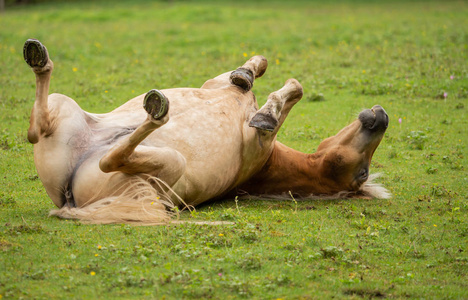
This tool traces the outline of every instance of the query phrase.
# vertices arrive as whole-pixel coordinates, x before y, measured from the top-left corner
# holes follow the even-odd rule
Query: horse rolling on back
[[[36,75],[36,97],[31,115],[28,139],[34,146],[34,160],[40,178],[50,198],[59,209],[52,211],[52,215],[95,223],[117,223],[164,224],[172,221],[175,207],[191,207],[206,201],[228,196],[245,195],[268,197],[289,194],[301,197],[390,197],[386,189],[369,181],[369,167],[373,154],[383,137],[388,124],[388,117],[383,108],[377,105],[361,112],[356,120],[332,137],[325,139],[314,154],[301,153],[276,141],[276,135],[292,107],[300,100],[303,94],[302,87],[296,79],[289,79],[282,88],[270,94],[265,104],[260,109],[251,89],[255,80],[263,75],[267,67],[267,59],[256,55],[234,71],[225,73],[205,82],[201,88],[179,88],[160,90],[154,89],[130,100],[107,114],[94,114],[83,111],[75,101],[65,95],[48,93],[53,65],[45,46],[35,39],[28,39],[24,46],[24,59]]]

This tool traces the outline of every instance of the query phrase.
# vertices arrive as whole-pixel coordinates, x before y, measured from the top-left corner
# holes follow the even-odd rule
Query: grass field
[[[133,1],[61,3],[8,7],[0,19],[0,299],[207,299],[318,299],[343,298],[468,299],[468,173],[468,17],[468,3],[464,1],[338,1],[333,4],[323,1],[241,2],[175,1],[171,2]],[[31,146],[25,138],[34,97],[34,76],[22,59],[22,47],[25,39],[35,37],[46,43],[55,65],[50,91],[65,94],[76,100],[84,110],[106,113],[131,98],[152,88],[199,87],[207,79],[239,66],[251,55],[262,54],[269,59],[269,68],[265,76],[255,83],[254,91],[261,104],[290,77],[298,79],[304,87],[304,97],[292,111],[278,136],[280,141],[301,151],[313,152],[321,140],[335,133],[354,119],[361,110],[380,103],[390,115],[390,126],[374,157],[371,172],[383,174],[379,180],[394,194],[391,200],[317,200],[313,201],[227,200],[198,207],[194,213],[182,212],[182,219],[232,221],[235,225],[215,226],[186,225],[149,227],[122,225],[95,226],[46,217],[53,206],[36,174]]]

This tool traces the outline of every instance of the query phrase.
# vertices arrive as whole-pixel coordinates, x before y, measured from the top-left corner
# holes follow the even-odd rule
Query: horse
[[[86,112],[72,99],[64,95],[55,93],[49,95],[49,86],[54,65],[45,46],[37,39],[28,39],[24,44],[23,55],[36,77],[36,94],[27,135],[29,142],[34,145],[34,160],[38,175],[48,195],[57,208],[50,215],[92,223],[119,223],[164,224],[171,223],[180,208],[193,207],[204,202],[237,195],[246,195],[262,197],[288,195],[296,197],[355,197],[386,198],[390,196],[385,188],[373,182],[368,173],[372,157],[383,137],[389,122],[388,115],[380,105],[362,111],[356,120],[331,137],[321,142],[315,153],[302,153],[290,148],[276,140],[277,133],[292,108],[303,97],[303,88],[296,79],[288,79],[282,88],[270,94],[265,104],[260,108],[252,91],[253,83],[265,73],[268,63],[265,57],[258,55],[247,60],[242,66],[208,80],[199,88],[176,88],[160,90],[155,89],[134,98],[108,113],[98,114]]]

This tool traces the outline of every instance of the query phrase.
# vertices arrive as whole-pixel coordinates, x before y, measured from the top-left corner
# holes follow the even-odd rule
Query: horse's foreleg
[[[281,89],[270,94],[267,101],[257,112],[252,118],[249,124],[250,127],[254,127],[258,129],[276,134],[293,106],[302,98],[303,92],[302,87],[298,81],[294,79],[289,79]]]
[[[32,39],[28,39],[25,43],[23,51],[24,58],[26,62],[32,69],[36,76],[36,94],[35,101],[30,120],[30,126],[28,130],[28,141],[34,144],[38,142],[40,137],[44,135],[47,136],[52,134],[53,128],[49,115],[48,100],[49,87],[51,75],[53,68],[53,63],[50,59],[46,47],[36,40]]]
[[[125,138],[117,145],[110,149],[99,162],[99,167],[105,173],[118,171],[129,174],[145,173],[151,175],[156,176],[164,180],[167,184],[171,185],[175,183],[182,175],[185,169],[185,158],[177,151],[168,147],[152,147],[140,145],[143,140],[150,135],[153,131],[167,123],[169,119],[168,111],[169,107],[169,100],[159,91],[153,90],[145,95],[144,107],[148,113],[148,117],[132,134]]]
[[[262,76],[265,72],[268,66],[267,59],[262,56],[258,55],[251,58],[242,66],[238,68],[234,71],[225,73],[207,81],[202,87],[208,89],[216,89],[228,87],[234,85],[242,88],[243,90],[248,91],[252,88],[254,80]]]

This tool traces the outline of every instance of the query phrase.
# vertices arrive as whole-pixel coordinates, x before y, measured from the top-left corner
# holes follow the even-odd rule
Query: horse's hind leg
[[[38,142],[40,137],[44,135],[47,136],[51,134],[53,130],[53,126],[51,124],[48,105],[48,97],[50,80],[53,69],[53,63],[50,59],[46,47],[37,40],[32,39],[28,39],[25,43],[23,50],[24,58],[26,62],[32,69],[36,76],[36,98],[30,120],[30,126],[28,132],[28,141],[34,144]]]
[[[267,101],[256,113],[252,118],[249,124],[250,127],[254,127],[258,129],[276,134],[293,106],[302,98],[303,92],[302,86],[300,84],[296,79],[289,79],[281,89],[270,94]]]
[[[130,135],[125,138],[118,144],[109,150],[99,162],[99,166],[102,171],[107,173],[117,171],[129,174],[143,173],[158,177],[166,182],[170,186],[176,182],[182,175],[185,170],[185,158],[177,151],[168,147],[153,147],[141,145],[139,144],[155,130],[168,122],[169,118],[168,112],[169,108],[169,100],[160,91],[152,90],[145,95],[144,107],[148,114],[147,119]]]
[[[260,55],[258,55],[251,58],[242,66],[238,68],[234,71],[225,73],[218,76],[205,82],[202,88],[209,89],[216,89],[228,87],[233,85],[237,86],[241,88],[245,91],[249,91],[252,87],[255,79],[261,77],[265,72],[268,66],[267,59]]]

